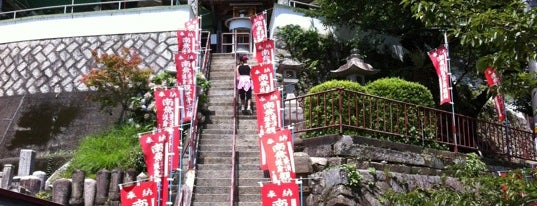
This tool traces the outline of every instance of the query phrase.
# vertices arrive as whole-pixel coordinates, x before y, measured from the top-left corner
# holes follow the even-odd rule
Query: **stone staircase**
[[[200,138],[198,162],[192,200],[192,206],[210,206],[230,205],[231,191],[231,176],[233,121],[234,73],[236,62],[232,54],[213,54],[212,58],[210,78],[211,86],[208,99],[210,109],[214,114],[210,116],[210,122],[203,130]],[[261,199],[259,181],[267,181],[259,167],[260,156],[257,138],[257,130],[255,110],[252,114],[244,114],[238,112],[236,148],[236,172],[235,205],[242,206],[261,206]]]

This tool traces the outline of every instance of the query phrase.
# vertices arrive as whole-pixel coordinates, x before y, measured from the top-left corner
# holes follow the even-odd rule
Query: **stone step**
[[[230,89],[220,89],[216,90],[214,89],[210,89],[208,92],[208,96],[210,97],[227,96],[232,96],[236,93],[235,92],[232,88]]]
[[[220,123],[218,124],[208,124],[206,127],[206,129],[223,129],[221,130],[227,129],[231,129],[233,128],[233,124],[231,123]],[[239,130],[248,129],[253,130],[257,129],[257,124],[253,123],[254,124],[238,124],[236,125]]]
[[[200,164],[231,164],[231,157],[198,157],[198,159],[197,163]],[[253,159],[252,161],[248,161],[249,164],[253,164]]]
[[[203,129],[202,134],[213,134],[228,135],[233,134],[233,131],[229,130],[215,129]],[[243,134],[257,134],[257,129],[244,129],[236,132],[240,135]],[[199,139],[202,140],[203,140],[203,138]]]
[[[242,187],[247,186],[255,187],[259,187],[260,184],[258,183],[263,182],[261,183],[269,182],[270,180],[270,178],[241,178],[237,179],[237,185]]]
[[[259,186],[239,186],[238,189],[238,194],[241,195],[252,195],[260,194],[261,192],[261,187]]]
[[[257,141],[258,136],[257,133],[254,133],[250,134],[237,134],[236,136],[237,140],[246,141]],[[231,134],[227,135],[217,134],[208,134],[204,133],[201,139],[205,139],[207,141],[211,141],[208,139],[219,139],[226,138],[231,139]]]
[[[224,89],[233,89],[234,87],[235,82],[231,80],[229,81],[218,81],[214,80],[216,81],[211,81],[211,89],[215,88]]]
[[[207,151],[230,151],[231,149],[231,145],[199,145],[199,150],[204,152]],[[245,151],[259,151],[259,147],[256,143],[256,145],[249,144],[246,144],[242,145],[236,145],[236,151],[242,152]]]
[[[211,78],[212,79],[223,79],[221,78],[214,78],[217,77],[227,77],[233,79],[235,74],[233,69],[228,71],[226,70],[218,70],[214,71],[214,70],[210,72]]]
[[[212,186],[229,186],[231,183],[231,177],[230,179],[231,173],[229,173],[227,178],[202,178],[196,177],[195,185],[194,190],[196,190],[195,188],[199,186],[203,187]],[[249,183],[253,181],[252,179]]]
[[[230,170],[231,168],[231,164],[200,164],[196,166],[198,170]],[[244,170],[260,170],[260,167],[259,163],[257,164],[238,164],[238,167],[235,169]]]
[[[208,97],[208,104],[212,105],[225,104],[229,104],[233,105],[234,103],[234,97],[216,97],[212,98]]]
[[[200,151],[199,154],[199,156],[198,158],[217,157],[227,157],[231,158],[232,154],[231,150],[225,151],[216,151],[212,150],[210,151]],[[230,147],[229,149],[231,149]]]
[[[195,192],[199,194],[213,194],[218,195],[227,194],[229,195],[231,191],[231,187],[229,186],[218,186],[214,185],[212,186],[198,186],[195,188]]]
[[[201,204],[212,205],[210,206],[217,205],[225,205],[229,206],[230,202],[230,194],[197,194],[195,191],[192,198],[193,200],[193,204],[191,205],[198,205],[198,201]]]
[[[259,202],[261,206],[261,193],[259,189],[259,194],[243,194],[238,196],[237,201],[240,202]]]

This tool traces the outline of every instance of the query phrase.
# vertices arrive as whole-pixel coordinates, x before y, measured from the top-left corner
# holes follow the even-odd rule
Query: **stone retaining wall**
[[[171,32],[149,33],[78,37],[41,40],[0,44],[0,97],[41,93],[56,93],[82,91],[89,90],[80,80],[81,76],[88,73],[90,69],[96,66],[91,54],[92,49],[109,53],[117,53],[120,49],[125,47],[137,50],[142,58],[143,63],[142,67],[150,67],[157,71],[170,67],[175,67],[173,55],[177,50],[177,40],[175,31]]]

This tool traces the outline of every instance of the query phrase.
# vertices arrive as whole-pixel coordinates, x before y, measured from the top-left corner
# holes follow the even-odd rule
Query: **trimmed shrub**
[[[420,84],[403,80],[399,78],[384,78],[371,82],[366,85],[366,89],[368,94],[379,96],[404,102],[409,103],[430,107],[434,106],[433,96],[429,90],[424,86]]]
[[[434,118],[434,116],[428,116],[423,114],[420,110],[420,106],[431,107],[434,103],[431,92],[424,86],[420,84],[396,78],[384,78],[368,83],[365,87],[369,94],[382,97],[396,101],[392,101],[388,100],[375,102],[370,108],[376,108],[374,117],[368,119],[367,124],[373,127],[372,129],[394,134],[403,134],[411,138],[405,138],[400,136],[380,134],[374,134],[372,137],[391,141],[424,146],[439,149],[445,148],[445,146],[439,144],[434,141],[436,126],[436,120],[429,118]],[[397,101],[406,103],[406,105],[396,102]],[[392,126],[386,130],[386,125]]]
[[[340,123],[340,114],[342,123],[346,125],[356,125],[359,118],[356,116],[347,114],[362,114],[357,109],[356,103],[357,105],[360,101],[360,95],[355,95],[355,93],[347,92],[342,89],[359,92],[366,92],[365,88],[358,83],[349,81],[336,80],[332,80],[316,86],[310,89],[305,99],[304,111],[305,123],[305,128],[312,128],[327,127],[324,129],[307,133],[301,138],[306,138],[329,134],[339,134],[340,132],[338,127],[329,127]],[[345,134],[357,134],[355,130],[346,129],[342,132]],[[342,107],[340,110],[340,102]],[[339,90],[337,92],[332,90]]]

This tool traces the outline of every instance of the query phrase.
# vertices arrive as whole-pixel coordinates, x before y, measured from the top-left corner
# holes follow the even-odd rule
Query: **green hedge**
[[[342,105],[342,120],[344,124],[356,124],[359,118],[355,116],[349,117],[344,114],[357,114],[356,106],[361,100],[362,96],[352,95],[352,93],[342,91],[340,92],[332,92],[307,96],[305,100],[305,111],[304,115],[306,128],[319,127],[332,125],[341,123],[339,118],[340,114],[339,110],[340,98]],[[326,91],[343,88],[347,90],[361,92],[365,93],[366,89],[358,83],[350,81],[338,80],[331,80],[309,89],[308,94],[313,94]],[[306,138],[329,134],[339,134],[339,128],[326,128],[326,129],[318,131],[306,133],[302,138]],[[356,134],[356,131],[346,130],[345,129],[344,134]]]
[[[389,108],[389,110],[376,111],[376,117],[372,119],[371,126],[381,128],[385,125],[392,125],[391,129],[397,133],[408,134],[412,138],[406,138],[395,136],[375,134],[372,137],[389,140],[391,141],[424,146],[439,149],[445,148],[433,141],[435,137],[436,123],[435,119],[427,119],[430,121],[425,121],[424,116],[417,116],[419,107],[404,107],[399,104],[394,104],[388,105],[387,102],[375,105],[376,108]],[[428,107],[434,107],[434,102],[431,92],[424,86],[420,84],[403,80],[399,78],[384,78],[368,83],[365,87],[369,94],[408,103]],[[409,127],[404,127],[407,122]]]
[[[368,94],[374,95],[387,98],[409,103],[430,107],[434,106],[433,96],[429,90],[424,86],[420,84],[403,80],[399,78],[383,78],[369,83],[365,86]]]

